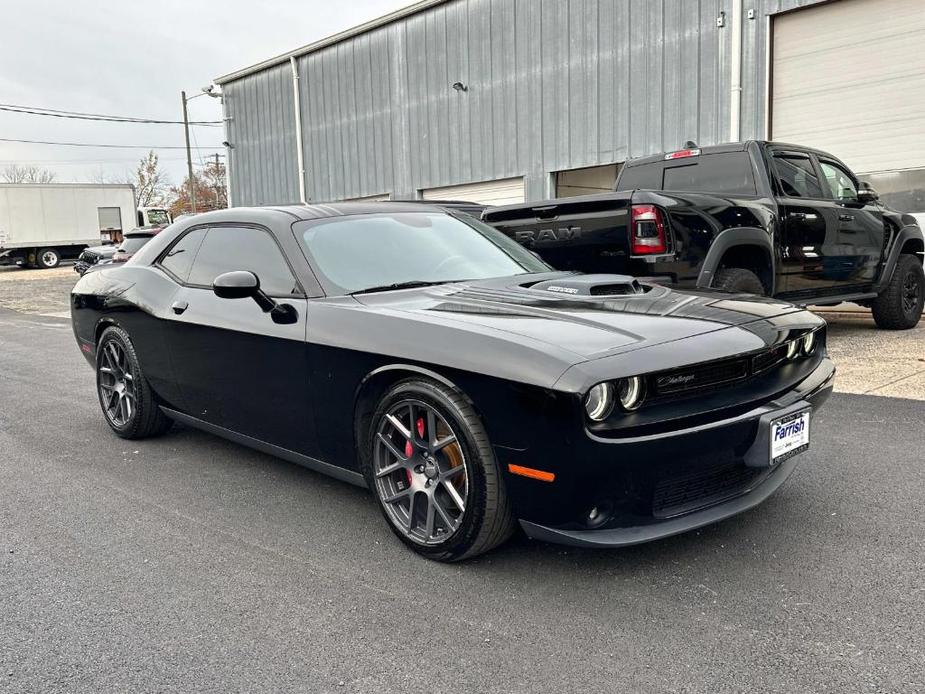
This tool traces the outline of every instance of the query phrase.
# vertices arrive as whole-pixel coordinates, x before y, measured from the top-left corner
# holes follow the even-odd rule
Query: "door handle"
[[[838,217],[839,221],[846,222],[851,222],[855,219],[854,215],[846,214],[840,214]]]
[[[793,213],[787,214],[788,218],[796,220],[801,220],[806,218],[806,214],[801,212],[795,212]]]
[[[186,311],[188,307],[188,302],[179,300],[172,303],[171,308],[175,314],[179,315]]]

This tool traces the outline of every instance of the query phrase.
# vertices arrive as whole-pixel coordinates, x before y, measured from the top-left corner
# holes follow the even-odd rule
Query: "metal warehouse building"
[[[451,198],[498,204],[610,189],[625,159],[680,147],[689,139],[704,144],[766,137],[820,147],[838,155],[879,189],[885,200],[910,212],[925,209],[925,0],[425,0],[380,19],[217,79],[224,93],[232,205],[369,198]]]

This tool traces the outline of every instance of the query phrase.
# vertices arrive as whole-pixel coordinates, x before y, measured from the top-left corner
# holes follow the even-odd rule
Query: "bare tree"
[[[137,202],[140,207],[157,206],[164,205],[169,191],[169,181],[167,175],[159,167],[158,155],[152,150],[144,157],[140,161],[135,173],[133,184],[135,185]]]
[[[45,184],[54,182],[56,178],[56,174],[52,171],[35,166],[21,166],[13,164],[5,169],[0,175],[4,182],[9,183],[22,183]]]

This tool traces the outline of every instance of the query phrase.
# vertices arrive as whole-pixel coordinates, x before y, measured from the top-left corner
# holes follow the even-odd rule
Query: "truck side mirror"
[[[859,182],[858,193],[858,201],[863,204],[870,204],[878,201],[880,196],[868,183],[863,181]]]

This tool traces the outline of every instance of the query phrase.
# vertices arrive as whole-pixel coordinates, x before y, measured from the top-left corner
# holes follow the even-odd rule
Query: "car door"
[[[833,200],[821,178],[818,166],[812,154],[797,150],[775,150],[771,158],[773,171],[778,189],[778,205],[780,217],[781,277],[778,290],[785,294],[810,291],[817,292],[821,289],[849,284],[850,270],[845,267],[851,260],[843,257],[843,249],[839,244],[839,219]]]
[[[183,284],[174,297],[170,313],[168,343],[182,401],[187,414],[214,425],[307,455],[315,454],[315,437],[309,392],[306,343],[306,299],[280,247],[268,229],[245,224],[221,224],[191,231],[200,238],[181,238],[167,252],[159,264]],[[248,270],[257,274],[263,291],[277,301],[294,306],[296,321],[286,324],[277,323],[251,299],[225,299],[217,297],[210,286],[219,274],[236,270]]]
[[[846,260],[846,268],[850,268],[852,284],[865,284],[874,282],[878,277],[884,246],[885,224],[881,208],[875,204],[862,204],[859,200],[857,183],[853,175],[840,162],[819,156],[818,160],[827,191],[831,195],[838,223],[838,242],[840,250]]]

